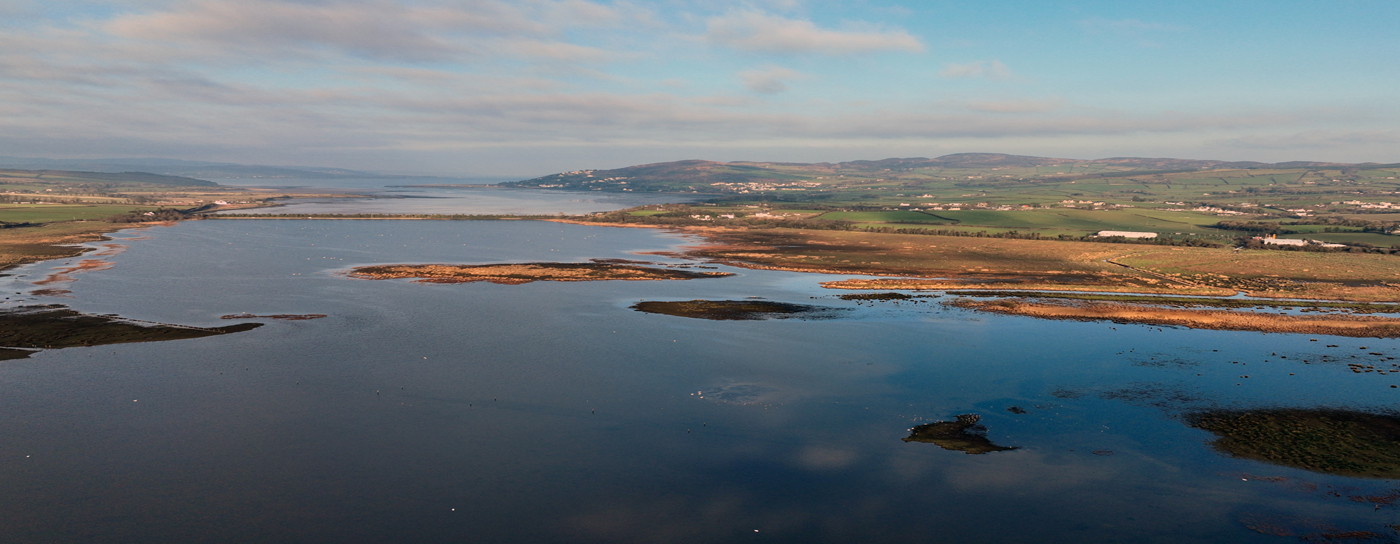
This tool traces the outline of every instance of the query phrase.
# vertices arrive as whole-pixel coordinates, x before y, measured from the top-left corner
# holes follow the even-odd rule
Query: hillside
[[[501,184],[505,186],[609,191],[722,193],[752,191],[798,191],[818,188],[833,189],[898,179],[911,187],[922,186],[921,182],[995,178],[1014,181],[1062,180],[1227,170],[1297,170],[1302,173],[1318,169],[1348,171],[1389,165],[1360,165],[1299,161],[1279,164],[1163,158],[1120,157],[1086,160],[983,153],[961,153],[932,158],[895,158],[834,163],[724,162],[691,160],[641,165],[605,170],[579,170]]]
[[[370,178],[415,179],[433,178],[430,176],[413,176],[391,175],[338,168],[299,166],[272,166],[156,158],[66,159],[28,158],[0,156],[0,168],[27,170],[57,170],[96,173],[113,173],[146,172],[168,176],[225,179],[361,179]]]
[[[157,174],[145,172],[96,172],[80,171],[0,169],[0,184],[9,185],[24,184],[101,185],[111,186],[122,185],[148,185],[190,187],[217,187],[218,183],[186,177]]]

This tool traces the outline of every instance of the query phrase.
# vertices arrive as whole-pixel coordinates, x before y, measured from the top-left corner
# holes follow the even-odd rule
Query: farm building
[[[1313,244],[1326,248],[1341,248],[1348,247],[1344,244],[1329,243],[1318,240],[1286,239],[1278,239],[1275,234],[1266,238],[1256,237],[1254,238],[1265,244],[1292,246],[1305,246]]]
[[[1144,232],[1122,231],[1116,231],[1107,230],[1103,231],[1099,231],[1095,236],[1100,237],[1111,237],[1140,238],[1154,238],[1158,236],[1156,232]]]

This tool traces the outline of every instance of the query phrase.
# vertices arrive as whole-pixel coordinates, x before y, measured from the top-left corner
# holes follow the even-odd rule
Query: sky
[[[170,158],[276,165],[328,166],[398,173],[530,177],[561,171],[688,159],[815,162],[987,152],[1086,159],[1125,156],[1268,161],[1400,162],[1400,3],[1393,0],[1030,1],[608,0],[0,0],[0,155],[57,158]]]

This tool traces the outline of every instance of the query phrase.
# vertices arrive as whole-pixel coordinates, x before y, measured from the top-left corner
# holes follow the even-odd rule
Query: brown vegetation
[[[1053,319],[1078,320],[1107,320],[1119,323],[1133,323],[1182,326],[1197,329],[1230,330],[1331,335],[1354,337],[1400,337],[1400,318],[1352,315],[1305,316],[1242,311],[1169,308],[1144,304],[1111,303],[1076,301],[1030,301],[1024,297],[986,301],[960,299],[947,303],[955,306],[975,310]]]
[[[748,268],[834,274],[854,274],[903,277],[899,279],[857,279],[825,283],[825,287],[845,289],[1019,289],[1231,296],[1240,290],[1253,296],[1365,301],[1400,300],[1400,267],[1392,256],[1345,253],[1308,253],[1218,248],[1129,245],[1089,242],[963,237],[794,229],[730,229],[709,227],[683,230],[705,237],[707,244],[688,248],[687,256]]]
[[[567,282],[621,280],[633,281],[644,280],[682,280],[733,275],[728,273],[714,272],[698,272],[623,264],[590,262],[592,263],[537,263],[466,265],[431,264],[425,265],[383,265],[358,267],[346,274],[350,277],[364,279],[384,279],[415,278],[418,283],[466,283],[483,281],[500,284],[521,284],[536,281],[563,281]]]

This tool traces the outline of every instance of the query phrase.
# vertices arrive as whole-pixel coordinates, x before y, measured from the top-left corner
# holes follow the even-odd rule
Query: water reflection
[[[309,321],[272,319],[258,330],[181,341],[68,348],[0,364],[0,519],[9,540],[31,542],[104,541],[727,542],[902,542],[926,540],[1052,542],[1118,541],[1271,542],[1268,520],[1306,518],[1340,530],[1385,534],[1397,511],[1384,500],[1394,483],[1220,454],[1207,445],[1221,436],[1182,423],[1185,413],[1330,406],[1376,414],[1400,398],[1389,371],[1397,341],[1179,329],[968,313],[930,299],[844,300],[816,283],[850,277],[722,268],[737,275],[720,280],[447,285],[349,280],[342,273],[358,266],[400,263],[585,262],[672,251],[695,240],[671,233],[535,222],[283,221],[194,221],[159,230],[70,284],[74,310],[203,327],[229,324],[221,315],[326,315]],[[843,319],[685,320],[629,309],[637,302],[695,300],[797,304],[839,309]],[[980,416],[953,434],[971,449],[1018,447],[979,455],[903,441],[915,426],[950,422],[951,413]],[[25,268],[0,281],[11,293],[27,292],[53,263]],[[659,265],[687,264],[658,254]]]

